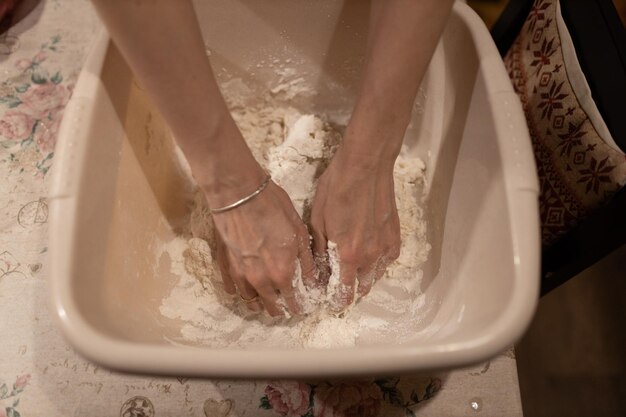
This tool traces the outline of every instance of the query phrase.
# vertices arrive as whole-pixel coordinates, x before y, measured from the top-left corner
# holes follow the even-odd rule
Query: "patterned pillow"
[[[536,0],[520,32],[504,59],[510,77],[523,105],[533,145],[540,183],[540,210],[542,241],[544,247],[551,245],[575,226],[593,210],[608,201],[626,182],[626,157],[614,142],[593,101],[583,73],[577,62],[573,45],[566,26],[561,18],[558,0]]]

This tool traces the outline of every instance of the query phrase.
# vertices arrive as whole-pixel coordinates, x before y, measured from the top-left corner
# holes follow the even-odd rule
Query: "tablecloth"
[[[127,375],[104,369],[80,357],[64,340],[54,324],[47,297],[47,231],[48,211],[46,199],[57,133],[64,109],[90,46],[101,26],[89,2],[84,0],[43,0],[29,16],[0,37],[0,402],[0,417],[39,416],[110,416],[131,417],[175,416],[222,417],[249,416],[329,417],[338,416],[518,416],[522,414],[514,353],[511,349],[493,360],[474,368],[438,374],[372,378],[363,380],[293,381],[232,381]]]

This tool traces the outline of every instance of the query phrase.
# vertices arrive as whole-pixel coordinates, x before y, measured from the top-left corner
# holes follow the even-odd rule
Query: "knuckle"
[[[338,252],[339,252],[339,256],[342,262],[350,264],[354,264],[357,263],[359,256],[361,252],[359,248],[345,245],[344,246],[340,246]]]
[[[400,246],[398,243],[397,245],[393,245],[390,249],[388,253],[388,258],[391,260],[395,260],[399,257],[400,253]]]
[[[285,248],[270,255],[266,259],[266,264],[271,266],[274,271],[290,271],[294,269],[298,251],[296,247],[292,246],[288,248]]]
[[[267,286],[265,277],[257,273],[249,273],[246,275],[246,279],[250,285],[256,289],[261,288],[263,288],[266,284]]]
[[[377,243],[372,243],[367,246],[364,251],[364,256],[367,260],[372,261],[377,260],[375,259],[379,258],[382,253],[383,249],[381,244]]]
[[[295,262],[292,261],[288,262],[283,262],[278,263],[272,268],[271,273],[272,280],[276,283],[283,284],[291,282],[295,271]]]
[[[284,260],[278,263],[274,266],[274,270],[273,270],[276,275],[283,276],[291,276],[295,268],[295,260],[291,258],[287,259],[289,260]]]
[[[292,277],[291,276],[287,274],[282,274],[276,273],[272,275],[272,282],[276,288],[282,289],[287,288],[291,286]]]
[[[391,210],[387,210],[387,211],[381,213],[379,219],[380,224],[384,225],[388,225],[393,223],[394,221],[394,214]]]

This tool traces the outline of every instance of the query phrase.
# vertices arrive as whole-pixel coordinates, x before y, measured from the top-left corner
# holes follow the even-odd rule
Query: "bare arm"
[[[191,166],[195,177],[206,191],[211,207],[223,206],[251,192],[263,181],[264,173],[251,154],[232,119],[217,85],[209,62],[191,1],[187,0],[92,0],[116,44],[168,123]],[[232,170],[232,160],[236,160],[242,169]]]
[[[323,257],[326,251],[327,240],[337,243],[341,268],[341,281],[345,288],[335,305],[341,308],[352,301],[353,287],[358,284],[358,293],[362,295],[368,293],[373,282],[381,276],[389,263],[398,257],[400,248],[400,228],[393,187],[393,166],[400,151],[404,134],[410,119],[413,102],[450,12],[454,0],[372,0],[371,18],[366,61],[360,93],[342,144],[319,182],[312,211],[312,224],[316,257]]]
[[[264,180],[266,175],[252,155],[229,112],[215,80],[205,49],[191,0],[92,0],[116,44],[170,126],[178,143],[190,164],[194,177],[205,194],[211,208],[223,207],[253,192]],[[276,304],[277,290],[284,297],[292,312],[298,312],[297,295],[291,285],[296,259],[300,260],[305,280],[314,280],[315,269],[309,245],[308,231],[297,214],[287,194],[271,181],[266,189],[251,201],[233,210],[214,215],[213,219],[221,240],[218,249],[218,256],[226,290],[234,294],[236,285],[242,298],[251,299],[258,294],[264,303],[252,302],[247,305],[254,310],[260,310],[262,306],[273,316],[281,313]]]
[[[372,0],[371,13],[371,28],[368,40],[368,50],[359,98],[355,107],[350,124],[351,133],[347,138],[354,151],[360,153],[367,148],[370,155],[379,158],[395,158],[399,152],[403,136],[409,121],[414,100],[449,15],[454,0]]]

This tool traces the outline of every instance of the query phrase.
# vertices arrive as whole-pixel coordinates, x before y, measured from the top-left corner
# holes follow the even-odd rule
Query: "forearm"
[[[259,177],[263,175],[236,128],[214,78],[194,12],[191,0],[92,0],[115,42],[141,83],[146,89],[172,130],[180,147],[187,158],[197,179],[208,192],[209,199],[214,194],[216,205],[224,203],[258,185]],[[225,189],[232,190],[232,196],[224,193]],[[235,159],[239,164],[231,164]],[[239,170],[233,173],[235,167]]]
[[[409,122],[414,100],[431,58],[446,23],[453,1],[449,0],[373,0],[372,5],[367,57],[359,97],[352,116],[346,139],[350,147],[373,156],[395,159],[400,150],[403,135]]]

